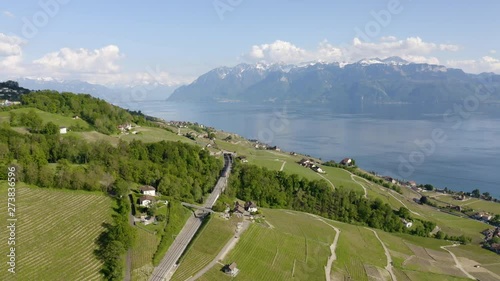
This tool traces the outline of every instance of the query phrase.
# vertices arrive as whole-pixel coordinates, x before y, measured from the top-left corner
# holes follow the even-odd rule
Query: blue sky
[[[25,0],[27,1],[2,0],[0,8],[0,79],[24,76],[82,80],[103,84],[138,83],[152,80],[173,85],[187,83],[210,69],[224,65],[230,66],[243,62],[251,63],[256,61],[294,63],[306,61],[339,61],[352,62],[364,58],[398,55],[410,61],[435,63],[462,68],[468,72],[500,72],[500,39],[496,30],[500,25],[500,1],[490,1],[430,1],[393,0],[373,1],[284,0],[266,1],[259,0],[139,1]]]

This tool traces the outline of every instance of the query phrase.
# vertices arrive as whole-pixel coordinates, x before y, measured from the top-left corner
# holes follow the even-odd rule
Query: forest
[[[23,107],[30,107],[39,109],[51,113],[59,114],[70,117],[77,116],[91,125],[93,129],[104,134],[111,134],[118,133],[118,125],[132,122],[139,125],[155,126],[155,123],[151,122],[148,117],[144,115],[140,112],[130,111],[121,108],[110,104],[104,100],[93,97],[87,94],[75,94],[66,92],[60,93],[55,91],[44,90],[29,93],[21,96],[21,100]]]
[[[226,193],[228,197],[236,197],[243,200],[253,200],[260,206],[270,208],[280,208],[297,210],[319,215],[331,219],[353,224],[364,225],[390,232],[400,232],[420,236],[428,237],[436,226],[434,222],[422,220],[411,217],[410,211],[402,206],[399,210],[395,210],[389,205],[378,198],[374,200],[365,197],[360,193],[340,187],[333,190],[325,180],[316,180],[312,181],[294,174],[289,174],[279,171],[274,171],[252,165],[237,163],[233,164],[233,170]],[[471,240],[467,237],[458,237],[446,236],[451,239],[465,243]],[[417,222],[413,228],[406,228],[402,220],[410,220]],[[442,239],[445,234],[441,233],[437,239]]]

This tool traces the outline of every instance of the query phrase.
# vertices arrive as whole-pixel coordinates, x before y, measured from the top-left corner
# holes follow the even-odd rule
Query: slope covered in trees
[[[21,96],[22,107],[33,107],[51,113],[55,113],[67,116],[78,116],[94,127],[96,131],[106,134],[118,133],[118,125],[132,122],[137,124],[153,126],[153,123],[149,122],[145,116],[139,112],[128,111],[119,107],[112,105],[105,101],[86,94],[60,93],[56,91],[45,91],[32,92]]]
[[[320,215],[327,218],[344,222],[365,225],[391,232],[404,232],[420,236],[428,236],[436,225],[432,222],[420,220],[417,226],[411,229],[406,228],[403,219],[411,219],[417,222],[417,218],[411,218],[409,210],[403,207],[398,210],[393,210],[389,205],[378,198],[374,200],[366,198],[360,193],[342,188],[332,189],[325,180],[310,180],[302,178],[295,174],[288,174],[278,171],[273,171],[253,165],[243,165],[236,163],[234,168],[227,192],[229,196],[234,196],[244,200],[255,200],[261,207],[281,208],[297,210]]]

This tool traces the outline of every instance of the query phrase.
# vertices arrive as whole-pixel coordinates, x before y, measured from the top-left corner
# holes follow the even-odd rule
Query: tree
[[[478,189],[474,189],[471,194],[471,197],[479,198],[481,193],[480,194],[480,190]]]
[[[491,200],[491,196],[489,192],[485,192],[482,194],[485,199],[487,200]]]
[[[400,207],[400,210],[399,208],[398,213],[399,217],[406,219],[410,219],[411,218],[411,214],[409,210],[410,209],[408,209],[404,207]]]
[[[445,233],[441,232],[443,231],[439,231],[435,234],[435,238],[437,239],[441,239],[441,240],[445,238]]]
[[[127,196],[129,192],[129,184],[125,181],[121,179],[119,179],[114,183],[113,188],[113,192],[114,192],[116,196],[120,197]]]
[[[46,123],[42,130],[43,135],[44,134],[51,135],[55,135],[59,133],[59,127],[55,124],[54,123],[49,121],[50,122]]]
[[[430,191],[434,190],[434,186],[430,184],[425,184],[424,187],[425,189]]]
[[[429,202],[427,197],[426,196],[422,196],[420,199],[420,202],[423,204],[427,204]]]
[[[146,214],[147,212],[148,216],[155,216],[156,213],[158,209],[157,206],[157,204],[153,203],[147,208]]]

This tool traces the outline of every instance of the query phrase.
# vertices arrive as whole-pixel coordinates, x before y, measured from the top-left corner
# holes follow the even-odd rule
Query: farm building
[[[237,264],[234,262],[230,264],[225,266],[223,269],[224,273],[231,275],[233,277],[234,277],[239,273],[239,269],[237,268]]]
[[[252,212],[257,212],[258,208],[257,210],[257,206],[254,202],[250,201],[247,201],[245,204],[244,209],[248,211],[249,212],[254,213]]]
[[[61,135],[62,134],[66,134],[67,132],[67,127],[60,127],[59,129],[61,130],[59,131]]]
[[[141,193],[145,195],[156,196],[156,192],[155,188],[151,186],[145,185],[145,186],[140,187]]]
[[[157,200],[152,196],[148,195],[144,195],[139,198],[139,204],[144,207],[148,207]]]
[[[350,158],[344,158],[340,163],[341,165],[350,166],[353,164],[352,161],[352,159]]]
[[[236,202],[235,205],[234,210],[233,208],[233,213],[240,216],[241,214],[242,216],[245,212],[245,208],[238,203],[240,202]]]

